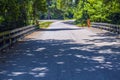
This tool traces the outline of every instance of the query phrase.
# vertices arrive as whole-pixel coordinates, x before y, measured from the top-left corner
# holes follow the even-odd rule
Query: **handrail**
[[[92,27],[101,29],[109,31],[120,35],[120,25],[109,24],[107,23],[102,23],[92,22],[91,25]]]
[[[7,47],[11,45],[17,41],[21,38],[28,34],[29,34],[35,30],[36,29],[35,25],[30,25],[32,26],[27,26],[20,28],[15,29],[10,31],[6,31],[8,32],[6,33],[3,32],[0,36],[0,51]]]

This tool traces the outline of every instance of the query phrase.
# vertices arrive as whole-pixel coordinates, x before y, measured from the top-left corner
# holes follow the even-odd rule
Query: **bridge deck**
[[[9,52],[4,55],[0,57],[0,80],[120,80],[120,44],[119,40],[115,39],[115,37],[106,32],[104,33],[95,33],[92,31],[84,28],[80,28],[76,27],[76,26],[61,22],[55,22],[47,29],[43,29],[45,30],[35,32],[32,34],[26,37],[24,41],[14,46]]]

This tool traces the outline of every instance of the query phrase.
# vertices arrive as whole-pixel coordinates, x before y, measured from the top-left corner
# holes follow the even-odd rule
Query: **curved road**
[[[31,34],[24,39],[25,40],[18,43],[18,44],[13,46],[13,48],[6,53],[0,57],[0,80],[120,80],[120,40],[116,39],[114,35],[108,32],[95,29],[91,28],[80,28],[73,25],[68,21],[57,21],[52,24],[48,27],[50,28],[37,31]]]

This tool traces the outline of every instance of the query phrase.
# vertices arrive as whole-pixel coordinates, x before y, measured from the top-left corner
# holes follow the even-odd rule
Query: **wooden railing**
[[[100,23],[92,22],[91,25],[92,27],[101,29],[105,30],[118,34],[120,34],[120,25],[116,25],[105,23]]]
[[[15,29],[10,31],[4,32],[0,34],[0,51],[7,47],[11,45],[20,39],[34,31],[36,29],[35,25],[30,25],[32,26],[27,26],[20,28]]]

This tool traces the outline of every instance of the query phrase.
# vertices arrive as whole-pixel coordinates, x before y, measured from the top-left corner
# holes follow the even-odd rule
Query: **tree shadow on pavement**
[[[81,30],[81,28],[70,28],[72,29],[68,28],[59,28],[61,29],[58,28],[56,29],[40,29],[37,31],[61,31],[74,30]]]
[[[93,44],[82,44],[74,43],[74,41],[72,40],[57,40],[53,39],[43,40],[36,40],[33,39],[26,41],[23,43],[18,44],[14,49],[11,49],[8,54],[4,56],[4,63],[0,63],[0,80],[120,80],[120,75],[119,77],[120,71],[120,54],[118,50],[115,50],[119,48],[119,47],[115,45],[111,46],[104,46],[100,47]],[[112,52],[108,53],[110,49],[110,51]]]
[[[74,22],[74,20],[69,20],[71,21],[67,21],[61,22],[65,24],[75,25]]]

